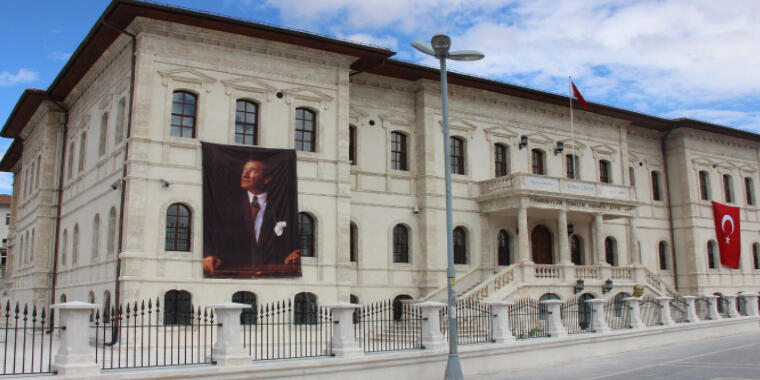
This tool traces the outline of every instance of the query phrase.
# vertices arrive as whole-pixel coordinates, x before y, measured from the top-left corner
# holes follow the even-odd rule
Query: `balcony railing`
[[[634,194],[628,186],[585,181],[523,173],[517,173],[480,182],[480,194],[484,197],[501,195],[507,193],[517,193],[523,191],[537,191],[589,197],[603,198],[612,200],[629,201],[634,201]]]

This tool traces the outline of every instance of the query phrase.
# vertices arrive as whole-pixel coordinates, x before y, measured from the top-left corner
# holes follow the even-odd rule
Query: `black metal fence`
[[[357,312],[354,319],[355,335],[358,342],[365,352],[375,352],[416,349],[422,349],[422,323],[423,319],[421,309],[415,305],[401,302],[394,303],[390,300],[385,300],[362,306]]]
[[[266,360],[328,356],[332,355],[332,340],[333,322],[330,310],[311,302],[300,303],[297,307],[289,300],[273,302],[259,306],[253,313],[244,313],[241,317],[244,344],[253,360]]]
[[[457,344],[469,344],[493,342],[493,323],[494,315],[491,306],[474,300],[470,300],[462,299],[457,302],[456,310],[457,328]],[[449,335],[448,306],[440,311],[440,327],[448,342]]]
[[[621,299],[616,299],[614,298],[609,300],[605,305],[604,313],[606,322],[611,329],[625,329],[631,327],[630,314],[631,307],[626,302]]]
[[[738,297],[736,298],[737,312],[741,315],[746,316],[747,314],[747,303],[745,298],[743,297]]]
[[[648,327],[659,325],[659,316],[661,307],[659,303],[654,299],[650,297],[644,297],[640,303],[640,314],[641,320],[644,325]]]
[[[670,303],[671,318],[677,323],[682,323],[687,322],[687,302],[680,298],[674,298]]]
[[[213,359],[211,351],[216,324],[213,311],[207,308],[191,306],[185,310],[161,309],[160,299],[156,299],[155,304],[151,300],[122,305],[104,310],[96,310],[92,317],[91,334],[90,339],[94,342],[96,349],[96,362],[104,369],[133,368],[213,363]]]
[[[577,297],[565,300],[561,307],[561,316],[563,324],[569,334],[587,333],[592,332],[591,326],[592,314],[591,305],[585,302],[582,298]]]
[[[730,305],[728,299],[722,296],[719,296],[718,301],[718,311],[722,318],[728,318],[729,316]]]
[[[514,305],[509,306],[509,318],[513,336],[517,339],[523,339],[539,337],[548,337],[548,311],[540,306],[537,300],[525,298],[523,299],[517,299]]]
[[[53,312],[49,309],[41,307],[16,304],[12,307],[10,301],[7,301],[4,309],[0,314],[0,338],[4,347],[2,369],[2,375],[34,374],[53,373],[51,363],[53,348],[58,343],[52,339],[58,334],[61,327],[55,326]]]
[[[709,304],[710,306],[709,300],[705,297],[697,297],[695,300],[695,306],[697,317],[701,320],[706,320],[710,319],[709,316]]]

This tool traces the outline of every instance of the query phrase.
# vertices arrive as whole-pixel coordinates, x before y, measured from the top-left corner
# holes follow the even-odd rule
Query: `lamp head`
[[[435,53],[435,56],[439,58],[448,56],[449,50],[451,46],[451,39],[447,34],[439,33],[434,35],[431,39],[431,44],[433,49]]]

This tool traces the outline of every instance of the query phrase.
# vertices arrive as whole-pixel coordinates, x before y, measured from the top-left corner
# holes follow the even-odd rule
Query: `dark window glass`
[[[164,304],[164,325],[189,325],[192,319],[191,296],[189,292],[182,290],[170,290],[165,293]]]
[[[745,177],[745,183],[746,201],[748,205],[753,205],[755,204],[754,197],[754,189],[753,182],[752,178],[748,177]]]
[[[753,247],[753,268],[757,270],[758,269],[760,269],[760,244],[756,243],[754,243],[752,247]]]
[[[254,145],[258,145],[258,105],[250,101],[244,100],[237,100],[236,105],[235,132],[235,143],[239,144]]]
[[[539,298],[539,320],[546,320],[547,308],[547,306],[541,301],[556,300],[560,300],[560,297],[558,295],[551,293],[546,293]]]
[[[622,311],[625,304],[625,299],[630,297],[632,296],[624,292],[620,292],[613,298],[614,304],[615,316],[617,317],[621,317],[622,315]]]
[[[571,258],[572,262],[576,265],[583,265],[583,251],[582,242],[577,234],[572,236],[570,240],[571,250]]]
[[[663,241],[661,241],[658,246],[659,258],[660,269],[665,270],[669,269],[668,268],[667,262],[668,262],[667,258],[668,256],[667,243]]]
[[[349,126],[349,160],[351,164],[352,165],[356,165],[356,127],[354,126]]]
[[[512,264],[511,251],[510,249],[511,247],[509,235],[506,231],[500,230],[498,234],[498,265],[507,266]]]
[[[574,155],[569,154],[565,156],[566,173],[566,177],[570,179],[575,179],[579,178],[579,164],[578,157]]]
[[[705,171],[699,171],[699,176],[700,196],[701,200],[710,200],[709,181],[709,174]]]
[[[169,206],[166,213],[166,227],[165,250],[170,251],[191,251],[191,214],[188,207],[180,203],[176,203]]]
[[[629,178],[630,186],[635,187],[635,171],[633,167],[629,167]]]
[[[318,311],[317,298],[313,293],[303,292],[297,294],[294,298],[294,323],[298,325],[303,324],[316,324]]]
[[[357,262],[358,244],[358,231],[357,227],[354,223],[350,223],[350,262]]]
[[[579,326],[582,330],[586,330],[590,327],[592,315],[592,309],[591,305],[587,301],[591,299],[596,298],[592,295],[585,292],[578,300],[578,322]]]
[[[404,301],[412,300],[412,297],[408,295],[400,295],[395,297],[392,304],[393,316],[393,321],[398,321],[402,319],[404,313],[404,309],[406,308]]]
[[[605,257],[607,263],[613,266],[617,266],[616,244],[615,240],[611,237],[607,237],[605,240]]]
[[[715,255],[716,247],[716,243],[712,240],[708,242],[707,247],[708,261],[708,265],[709,269],[716,269],[717,267],[717,263]]]
[[[359,311],[360,309],[356,308],[358,309],[354,309],[353,316],[353,323],[355,324],[359,323]],[[356,304],[356,305],[360,304],[359,299],[359,297],[351,293],[350,298],[350,303],[352,304]]]
[[[407,157],[407,137],[405,134],[398,132],[391,132],[391,165],[392,169],[397,170],[408,170]]]
[[[315,226],[314,219],[309,215],[305,213],[298,213],[299,230],[299,234],[301,254],[302,257],[315,257]]]
[[[197,107],[196,108],[197,99],[196,95],[185,91],[175,91],[173,95],[170,129],[171,136],[194,138],[196,134],[195,127],[196,123]]]
[[[605,183],[611,183],[610,162],[606,160],[600,160],[599,163],[599,178],[600,182]]]
[[[538,175],[545,175],[544,162],[544,152],[534,148],[531,152],[532,158],[532,173]]]
[[[302,108],[298,108],[296,111],[295,145],[296,150],[311,152],[315,152],[316,138],[316,113],[310,110]]]
[[[508,159],[507,154],[508,150],[506,146],[502,144],[495,144],[494,148],[495,158],[495,176],[500,177],[509,174],[508,163]]]
[[[653,200],[657,201],[661,201],[662,199],[661,194],[660,173],[656,171],[652,171],[651,173],[652,191],[652,196]]]
[[[409,261],[408,229],[404,226],[399,224],[394,227],[393,232],[393,258],[394,262],[399,263],[408,263]]]
[[[234,293],[232,297],[232,302],[244,304],[251,305],[251,308],[245,309],[242,312],[240,316],[240,323],[246,325],[256,324],[257,306],[257,298],[255,294],[251,292],[247,291],[239,291]]]
[[[725,202],[729,203],[733,203],[734,202],[734,198],[732,182],[732,177],[729,174],[723,175],[724,192],[725,196]]]
[[[464,175],[465,173],[464,140],[458,137],[451,137],[450,142],[450,147],[451,169],[452,174]]]
[[[454,257],[454,264],[467,264],[467,255],[466,234],[465,230],[461,227],[456,227],[453,231]]]

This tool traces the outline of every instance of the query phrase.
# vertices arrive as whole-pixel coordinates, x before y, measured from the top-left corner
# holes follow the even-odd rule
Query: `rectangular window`
[[[86,147],[86,133],[82,133],[80,141],[79,160],[78,167],[78,171],[81,172],[83,171],[85,167]]]
[[[398,132],[391,132],[391,168],[394,170],[408,170],[407,159],[407,139],[405,134]]]
[[[635,187],[635,171],[633,167],[629,167],[629,180],[630,186]]]
[[[745,188],[747,205],[753,205],[755,204],[754,195],[754,189],[753,182],[752,178],[748,177],[745,177]]]
[[[495,176],[499,177],[507,175],[509,172],[508,168],[507,153],[507,147],[502,144],[495,144],[494,149]]]
[[[5,216],[5,224],[8,225],[9,225],[10,221],[10,213],[6,213]]]
[[[600,160],[599,163],[599,176],[600,182],[605,183],[611,183],[610,168],[610,162],[605,160]]]
[[[356,127],[354,126],[350,126],[349,129],[349,160],[351,164],[352,165],[356,165]]]
[[[705,171],[699,171],[699,176],[700,196],[701,200],[710,200],[709,181],[709,174]]]
[[[538,175],[544,175],[544,156],[543,152],[537,149],[533,149],[531,153],[532,153],[532,173]]]
[[[651,173],[652,191],[652,196],[653,200],[657,201],[661,201],[662,200],[661,189],[660,177],[660,173],[656,171],[652,171]]]
[[[579,179],[579,161],[577,156],[572,155],[568,154],[565,161],[566,171],[566,177],[570,179]]]
[[[726,173],[723,177],[724,192],[725,198],[725,202],[729,203],[733,203],[734,202],[734,198],[732,180],[731,176],[727,174]]]
[[[451,173],[454,174],[464,175],[465,173],[464,142],[463,139],[456,137],[451,137],[450,142]]]

